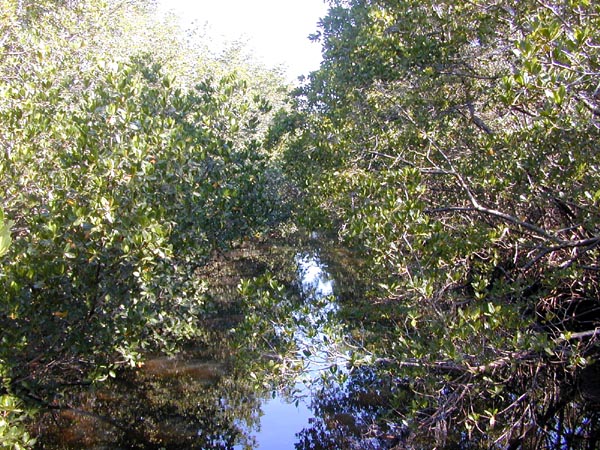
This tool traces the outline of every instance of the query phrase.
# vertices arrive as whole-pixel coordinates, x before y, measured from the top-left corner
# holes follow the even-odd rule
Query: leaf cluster
[[[568,384],[580,366],[593,359],[598,317],[598,253],[600,218],[598,214],[598,32],[599,7],[587,1],[555,2],[478,2],[350,0],[333,2],[317,36],[323,46],[324,63],[297,92],[297,109],[303,120],[288,121],[287,170],[305,189],[305,201],[310,213],[302,213],[309,225],[335,229],[343,239],[369,257],[378,297],[397,304],[396,326],[382,344],[374,342],[371,350],[397,361],[397,367],[418,366],[438,380],[437,368],[456,381],[454,388],[444,383],[423,386],[422,397],[431,396],[431,403],[414,408],[419,411],[432,411],[430,426],[459,424],[470,434],[477,429],[495,445],[522,442],[536,433],[532,430],[517,436],[518,424],[551,411],[556,399],[543,393],[531,374],[548,369],[548,358],[560,362],[564,372],[559,378]],[[493,398],[498,385],[519,386],[520,394],[540,400],[538,413],[526,412],[524,404],[503,397],[504,420],[513,428],[493,431],[468,415],[474,411],[483,417],[475,398]],[[591,340],[562,342],[563,331],[590,331]],[[456,395],[450,403],[442,399],[444,392]],[[596,310],[586,316],[574,312]]]
[[[200,322],[205,312],[206,284],[196,270],[213,254],[246,237],[261,232],[286,216],[280,197],[280,173],[261,143],[272,106],[280,101],[285,90],[277,75],[257,66],[219,63],[213,56],[195,54],[177,64],[165,64],[166,56],[181,40],[164,27],[160,45],[138,40],[144,24],[149,26],[151,10],[136,2],[82,2],[4,2],[0,19],[0,189],[3,214],[0,218],[0,240],[2,259],[0,270],[0,366],[3,376],[2,392],[12,392],[47,406],[61,386],[113,377],[119,366],[136,367],[147,351],[173,352],[182,341],[203,335]],[[179,69],[195,64],[196,72],[183,74]],[[152,45],[167,53],[148,51]]]

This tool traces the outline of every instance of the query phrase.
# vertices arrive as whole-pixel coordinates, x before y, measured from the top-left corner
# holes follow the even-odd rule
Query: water
[[[360,280],[360,262],[347,250],[324,246],[322,251],[298,242],[280,244],[238,248],[206,265],[198,276],[210,282],[210,295],[198,328],[202,334],[175,355],[147,355],[144,367],[119,370],[116,379],[89,387],[70,383],[53,388],[55,409],[43,413],[29,431],[38,439],[38,449],[168,449],[237,450],[269,449],[322,450],[387,450],[404,447],[412,439],[408,406],[419,401],[419,383],[440,381],[433,372],[431,380],[399,370],[360,351],[363,336],[387,346],[396,335],[397,323],[389,320],[386,305],[368,304],[369,309],[381,307],[381,319],[372,330],[365,327],[365,313],[361,306],[365,285]],[[561,448],[571,435],[590,436],[599,428],[597,411],[581,409],[576,402],[570,402],[549,421],[539,438],[552,441],[547,448]],[[597,405],[597,383],[599,371],[594,364],[582,375],[579,385],[582,394]],[[418,437],[423,448],[432,448],[439,444],[435,433]],[[465,433],[459,432],[441,437],[470,446]],[[511,404],[518,395],[505,385],[507,399]],[[241,279],[252,280],[246,293],[242,288]],[[319,243],[313,238],[310,245]]]
[[[277,395],[276,398],[265,403],[261,407],[263,414],[260,420],[260,430],[254,433],[254,436],[256,444],[255,448],[264,450],[275,449],[293,449],[296,442],[298,433],[309,426],[309,421],[312,416],[312,412],[305,401],[301,401],[297,404],[291,403],[287,400]],[[236,446],[236,449],[241,449],[241,446]]]
[[[217,324],[204,349],[191,349],[170,357],[165,355],[149,356],[144,366],[137,371],[126,371],[113,380],[89,390],[70,389],[65,395],[65,401],[74,406],[58,412],[45,414],[34,429],[42,448],[126,449],[131,448],[188,448],[245,450],[252,449],[294,449],[301,433],[316,420],[312,406],[314,393],[321,385],[322,374],[329,374],[332,367],[343,366],[342,350],[338,346],[336,335],[341,329],[335,316],[339,308],[334,293],[335,282],[316,250],[289,252],[294,249],[287,246],[285,251],[249,249],[239,252],[239,261],[234,257],[209,269],[215,283],[214,301],[227,307],[216,309],[212,320]],[[269,309],[262,311],[255,326],[263,327],[266,334],[288,340],[292,351],[283,356],[292,360],[294,369],[271,388],[257,389],[253,370],[270,370],[261,363],[249,370],[248,362],[237,360],[251,351],[251,338],[238,349],[233,348],[227,329],[242,326],[248,319],[235,305],[256,302],[256,298],[240,298],[235,287],[238,277],[253,278],[265,257],[281,260],[283,271],[290,270],[291,290],[283,292],[281,302],[286,304],[286,316],[271,318]],[[260,379],[262,373],[256,372],[256,378]]]
[[[304,429],[308,428],[313,415],[310,405],[310,386],[320,378],[321,372],[328,369],[332,364],[337,365],[341,362],[333,356],[339,351],[332,343],[330,348],[323,342],[331,342],[322,328],[326,322],[331,327],[331,320],[338,308],[334,295],[334,281],[319,257],[316,253],[297,254],[295,260],[298,267],[298,277],[302,294],[308,308],[308,315],[305,311],[295,311],[296,319],[304,325],[295,330],[294,337],[298,346],[297,356],[302,360],[304,367],[303,375],[295,385],[295,395],[293,399],[287,398],[280,393],[276,393],[273,399],[267,401],[261,406],[262,414],[258,431],[253,434],[256,444],[255,448],[260,450],[293,449],[298,440],[298,434]],[[236,449],[242,450],[243,446],[237,445]]]

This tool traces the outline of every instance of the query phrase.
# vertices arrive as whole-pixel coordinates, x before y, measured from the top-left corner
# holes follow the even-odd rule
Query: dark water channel
[[[216,258],[199,275],[210,280],[203,338],[173,355],[150,355],[144,365],[136,370],[124,370],[113,380],[89,388],[73,389],[64,401],[68,408],[46,413],[35,427],[39,448],[68,448],[115,449],[140,448],[173,449],[184,448],[245,450],[250,449],[391,448],[395,435],[372,427],[373,417],[379,412],[381,389],[371,395],[349,392],[364,381],[372,387],[381,383],[368,373],[349,373],[346,366],[349,351],[345,344],[348,327],[338,316],[337,281],[322,258],[320,242],[309,240],[300,245],[280,245],[246,246]]]

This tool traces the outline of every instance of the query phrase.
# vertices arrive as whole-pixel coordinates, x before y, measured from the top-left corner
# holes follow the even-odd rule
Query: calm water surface
[[[263,330],[254,342],[250,339],[244,344],[236,351],[229,349],[227,332],[216,331],[213,337],[209,336],[202,352],[191,350],[172,357],[158,355],[147,360],[145,366],[137,372],[127,372],[107,386],[100,385],[91,390],[70,393],[69,403],[73,409],[46,414],[36,430],[41,448],[200,448],[234,450],[300,448],[301,433],[323,420],[315,417],[315,393],[322,393],[325,376],[344,370],[345,353],[338,343],[343,328],[337,319],[339,306],[335,295],[335,282],[317,249],[294,250],[292,247],[283,252],[244,250],[237,257],[243,265],[251,266],[250,275],[264,258],[279,258],[290,273],[288,282],[289,293],[286,290],[279,302],[259,314],[258,326]],[[276,347],[285,341],[286,357],[292,361],[290,374],[270,387],[267,383],[263,391],[257,391],[254,381],[262,376],[243,368],[251,362],[240,363],[235,355],[249,354],[243,345],[256,346],[264,336],[272,336],[274,360],[280,362],[282,357]],[[217,330],[234,330],[245,322],[243,305],[259,301],[256,298],[241,298],[241,311],[236,303],[222,300],[236,295],[237,280],[244,278],[230,268],[232,258],[211,268],[213,279],[217,280],[213,298],[218,303],[229,304],[225,311],[217,311],[211,319]],[[271,309],[286,308],[283,317],[270,317]],[[263,364],[264,373],[268,373],[268,365]],[[321,448],[310,443],[310,448]]]
[[[303,381],[296,383],[297,401],[292,401],[276,393],[274,398],[265,402],[262,406],[262,415],[260,419],[259,431],[254,433],[256,444],[255,448],[264,450],[287,449],[293,449],[298,440],[298,434],[304,429],[310,426],[310,419],[314,416],[310,406],[310,384],[317,381],[321,374],[321,370],[325,370],[332,364],[338,364],[342,362],[328,355],[337,351],[336,348],[321,347],[324,351],[307,357],[303,354],[305,350],[322,346],[324,334],[319,324],[331,318],[337,307],[334,295],[334,282],[317,253],[297,254],[298,274],[302,294],[309,307],[309,316],[297,318],[311,325],[315,335],[311,337],[302,329],[296,330],[295,336],[299,346],[298,356],[303,358],[306,370]],[[241,450],[242,446],[235,447]]]
[[[361,282],[360,263],[349,250],[323,244],[319,239],[299,239],[298,242],[242,246],[209,262],[197,276],[210,283],[204,315],[200,319],[199,338],[173,355],[148,355],[144,367],[119,371],[116,379],[91,386],[67,386],[57,395],[56,403],[64,406],[45,413],[32,428],[40,449],[106,449],[299,450],[389,450],[401,448],[435,448],[439,440],[434,434],[422,436],[416,446],[410,446],[411,432],[403,419],[406,408],[420,393],[411,386],[424,380],[390,368],[385,359],[377,360],[364,350],[364,339],[383,347],[394,344],[385,334],[387,329],[397,330],[397,322],[390,320],[384,304],[374,327],[370,327],[359,297],[370,286]],[[562,434],[545,433],[554,444],[544,448],[564,448],[562,438],[566,429],[581,434],[597,429],[598,415],[581,410],[585,415],[570,429],[562,424],[564,413],[557,411]],[[595,393],[600,370],[591,366],[583,379],[588,393]],[[463,435],[455,434],[456,448],[479,448]],[[579,411],[580,403],[571,403],[572,411]],[[590,449],[597,442],[590,432]],[[371,310],[377,307],[369,301],[366,306]],[[354,358],[358,359],[357,364],[347,364]]]

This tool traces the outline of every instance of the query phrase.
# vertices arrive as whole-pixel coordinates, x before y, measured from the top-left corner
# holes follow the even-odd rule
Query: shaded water
[[[47,413],[35,428],[40,448],[193,448],[246,450],[251,449],[298,449],[304,432],[322,419],[315,418],[316,395],[322,395],[328,379],[344,377],[346,355],[343,346],[343,327],[337,316],[339,308],[335,293],[336,283],[320,256],[318,246],[245,248],[231,254],[207,269],[213,282],[211,293],[212,312],[205,319],[207,334],[204,342],[190,346],[175,356],[150,356],[141,369],[122,371],[116,379],[92,389],[73,390],[67,393],[69,408]],[[283,274],[278,282],[270,278],[274,260]],[[252,279],[246,293],[237,286],[242,278]],[[342,427],[340,416],[329,421],[328,428]]]
[[[319,379],[320,372],[338,362],[333,355],[338,351],[327,339],[322,326],[324,322],[330,324],[337,309],[333,286],[334,282],[317,253],[298,253],[295,258],[297,266],[298,280],[304,308],[291,312],[299,325],[294,331],[294,340],[298,347],[296,354],[304,366],[298,380],[294,385],[294,397],[284,396],[279,392],[273,391],[273,398],[265,401],[261,406],[261,416],[257,431],[250,431],[254,438],[255,448],[264,450],[293,448],[298,439],[297,435],[304,429],[309,427],[313,414],[309,406],[309,401],[311,394],[309,386]],[[242,449],[243,445],[236,445],[236,449]],[[320,348],[320,352],[312,352],[316,348]]]
[[[245,246],[218,257],[203,268],[199,276],[211,282],[202,324],[203,336],[174,355],[149,355],[143,367],[118,373],[116,379],[90,387],[72,386],[56,396],[62,407],[45,413],[32,429],[38,440],[38,449],[216,449],[379,450],[405,448],[434,448],[446,440],[458,449],[487,448],[463,432],[446,429],[438,435],[427,433],[416,441],[408,406],[418,401],[424,382],[446,383],[448,374],[402,371],[366,354],[363,344],[366,335],[384,353],[397,323],[397,305],[361,301],[363,288],[356,273],[360,261],[351,260],[347,251],[316,240]],[[587,408],[574,393],[540,434],[543,439],[558,443],[535,448],[561,449],[565,434],[589,435],[590,448],[594,448],[594,433],[600,423],[599,414]],[[597,386],[600,374],[596,364],[583,373],[582,394],[598,404]],[[520,396],[518,387],[504,386],[509,404]],[[364,358],[359,364],[348,364],[355,358]]]

